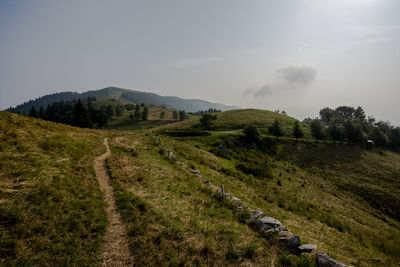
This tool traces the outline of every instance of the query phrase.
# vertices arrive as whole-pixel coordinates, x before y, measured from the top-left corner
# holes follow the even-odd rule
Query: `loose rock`
[[[253,215],[252,213],[251,219],[255,219],[255,220],[264,215],[264,212],[263,212],[259,210],[253,210]]]
[[[190,172],[194,174],[200,174],[200,171],[199,170],[195,170],[191,169]]]
[[[265,216],[264,218],[258,219],[258,223],[260,227],[266,229],[266,230],[273,229],[277,229],[281,228],[282,225],[280,221],[272,217]]]
[[[303,253],[312,253],[316,251],[317,250],[317,246],[313,244],[304,244],[298,247],[298,252],[302,254]]]
[[[325,252],[319,251],[316,255],[317,266],[320,267],[347,267],[346,265],[328,256]]]
[[[287,246],[290,248],[294,249],[300,246],[301,244],[300,240],[300,236],[294,235],[288,239],[287,242]]]
[[[172,151],[166,150],[167,156],[170,160],[175,161],[177,161],[177,157],[171,152]]]

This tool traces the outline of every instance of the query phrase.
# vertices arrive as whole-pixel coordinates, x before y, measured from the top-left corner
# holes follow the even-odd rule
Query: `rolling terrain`
[[[76,99],[87,99],[88,97],[95,98],[99,100],[104,99],[113,99],[125,102],[158,106],[165,106],[172,109],[181,110],[188,112],[195,112],[201,110],[207,110],[211,108],[213,109],[224,110],[236,109],[239,107],[213,103],[198,99],[184,99],[172,96],[161,96],[154,93],[144,92],[114,87],[109,87],[102,89],[89,91],[81,93],[73,92],[64,92],[43,96],[6,110],[14,113],[27,114],[33,106],[38,111],[42,105],[45,109],[50,104],[60,101],[70,101]]]
[[[206,180],[219,187],[223,184],[226,192],[239,198],[252,209],[258,209],[279,220],[295,234],[300,235],[302,243],[311,243],[345,264],[357,266],[397,266],[400,253],[397,242],[400,238],[399,207],[400,191],[400,155],[380,148],[369,152],[361,145],[341,143],[317,142],[301,139],[297,141],[288,137],[277,139],[264,134],[257,145],[245,143],[240,132],[229,133],[243,128],[247,124],[255,124],[264,132],[277,118],[286,132],[290,132],[295,119],[278,113],[258,110],[240,110],[217,113],[214,131],[206,136],[174,137],[164,134],[163,129],[197,132],[198,117],[149,129],[134,130],[126,114],[111,123],[126,123],[128,131],[82,129],[0,111],[0,243],[1,265],[55,265],[96,266],[102,262],[101,252],[105,243],[109,219],[106,210],[107,205],[97,180],[93,162],[106,151],[103,138],[108,138],[111,154],[104,159],[108,172],[117,210],[127,232],[127,241],[131,256],[136,265],[171,265],[314,266],[313,258],[300,257],[277,241],[275,237],[260,232],[247,223],[246,213],[240,213],[237,204],[221,198],[221,194],[206,184]],[[158,118],[161,107],[151,107],[150,122]],[[182,165],[170,159],[166,150],[171,151]],[[156,135],[161,144],[156,142],[152,135]],[[310,130],[305,127],[306,139]]]

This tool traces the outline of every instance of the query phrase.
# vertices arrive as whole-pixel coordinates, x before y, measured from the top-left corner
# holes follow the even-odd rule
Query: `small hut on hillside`
[[[372,140],[366,140],[366,147],[368,150],[372,150],[374,143],[374,141]]]

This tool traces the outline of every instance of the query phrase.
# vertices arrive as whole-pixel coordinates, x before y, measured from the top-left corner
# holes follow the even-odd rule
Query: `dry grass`
[[[102,132],[89,131],[8,113],[0,112],[0,200],[2,204],[0,208],[0,265],[26,266],[35,265],[47,266],[62,265],[78,265],[83,266],[92,265],[99,261],[98,254],[99,249],[107,222],[104,210],[104,203],[92,170],[93,158],[103,150],[101,140]]]

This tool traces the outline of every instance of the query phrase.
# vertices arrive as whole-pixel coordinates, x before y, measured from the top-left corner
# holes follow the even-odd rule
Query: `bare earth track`
[[[108,226],[102,251],[102,266],[132,266],[133,262],[128,245],[127,233],[116,207],[113,191],[109,181],[110,179],[109,174],[107,171],[105,160],[109,157],[111,153],[109,147],[107,138],[104,138],[104,144],[107,149],[105,153],[94,160],[94,167],[100,187],[104,194],[106,205],[107,203],[106,211],[109,221],[109,226]]]

